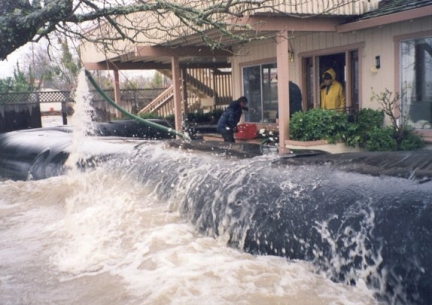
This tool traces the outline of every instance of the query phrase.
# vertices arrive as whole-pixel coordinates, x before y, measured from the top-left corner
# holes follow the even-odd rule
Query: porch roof
[[[178,57],[180,68],[226,68],[231,66],[229,57],[234,56],[233,47],[254,40],[267,39],[271,37],[276,37],[283,31],[307,33],[314,32],[326,32],[336,31],[336,26],[345,20],[346,16],[323,16],[307,17],[303,15],[289,16],[261,15],[247,16],[232,21],[233,26],[230,32],[232,36],[222,35],[219,30],[211,29],[204,32],[206,41],[201,34],[193,34],[162,43],[151,45],[136,45],[133,51],[114,56],[108,59],[97,62],[84,62],[84,67],[89,70],[135,70],[158,69],[171,69],[171,61],[173,57]],[[208,46],[208,41],[212,41],[212,46]],[[243,26],[249,26],[248,31]],[[242,40],[237,39],[242,36]]]

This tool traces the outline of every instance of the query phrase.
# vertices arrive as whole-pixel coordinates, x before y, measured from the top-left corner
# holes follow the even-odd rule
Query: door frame
[[[307,103],[311,104],[307,99],[309,95],[307,85],[307,59],[311,57],[313,66],[313,89],[312,95],[314,99],[313,104],[315,109],[320,106],[320,83],[319,58],[323,56],[341,53],[345,53],[346,76],[345,83],[345,93],[347,100],[347,107],[352,106],[352,63],[352,59],[349,52],[358,51],[358,62],[359,68],[358,75],[359,87],[358,106],[360,110],[362,107],[362,87],[361,82],[363,50],[365,46],[365,42],[353,44],[336,47],[304,52],[300,52],[299,56],[301,60],[301,64],[302,86],[301,85],[302,92],[305,92],[303,100],[303,109],[307,109]]]

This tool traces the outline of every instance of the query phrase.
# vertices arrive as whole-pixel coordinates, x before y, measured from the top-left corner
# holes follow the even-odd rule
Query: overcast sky
[[[14,68],[16,68],[16,62],[22,62],[31,51],[31,43],[27,43],[26,45],[18,49],[9,55],[6,60],[0,61],[0,79],[13,76]],[[155,70],[130,70],[128,71],[124,70],[120,72],[120,77],[123,81],[128,78],[134,78],[132,77],[143,75],[141,76],[152,77],[154,74]],[[19,67],[24,67],[21,63]],[[37,48],[37,44],[35,44],[34,47]]]
[[[30,52],[30,44],[28,44],[24,46],[15,51],[8,56],[6,60],[0,61],[0,78],[4,78],[6,77],[13,76],[13,72],[17,62],[21,61],[24,57],[26,53]]]

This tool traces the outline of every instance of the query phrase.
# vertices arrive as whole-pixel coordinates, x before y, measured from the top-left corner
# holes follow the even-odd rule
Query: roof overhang
[[[171,61],[173,57],[179,58],[180,68],[223,68],[230,67],[228,59],[232,54],[231,48],[219,49],[213,49],[207,46],[136,46],[135,52],[130,52],[108,60],[95,63],[84,63],[84,68],[91,70],[135,70],[158,69],[171,69]]]
[[[234,56],[232,47],[256,39],[264,39],[277,36],[284,32],[335,32],[337,25],[344,21],[347,17],[339,16],[315,16],[311,17],[305,16],[254,15],[231,20],[232,26],[229,31],[234,35],[223,35],[217,29],[210,29],[205,32],[206,39],[218,43],[211,48],[206,44],[202,33],[189,35],[161,44],[149,46],[138,45],[133,52],[126,53],[98,62],[84,62],[84,68],[91,70],[135,70],[158,69],[170,69],[172,58],[177,56],[180,68],[223,68],[230,67],[230,57]],[[237,37],[244,37],[243,41]]]
[[[337,32],[342,33],[370,28],[389,24],[397,22],[405,21],[425,17],[431,17],[432,13],[432,5],[428,6],[419,8],[386,15],[357,21],[339,25],[336,28]]]

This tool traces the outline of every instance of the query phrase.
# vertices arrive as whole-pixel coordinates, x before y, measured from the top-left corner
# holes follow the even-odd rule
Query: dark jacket
[[[217,127],[217,131],[220,132],[226,131],[226,127],[230,127],[230,130],[234,130],[240,120],[242,113],[242,109],[240,104],[239,101],[234,101],[227,107],[221,116],[218,122]]]
[[[290,108],[290,116],[291,118],[293,114],[297,112],[302,111],[302,95],[299,86],[291,81],[289,81],[289,88]]]
[[[293,114],[297,112],[302,111],[302,95],[301,90],[298,85],[291,81],[289,81],[289,104],[290,118],[291,118]],[[279,118],[278,113],[277,113],[275,118]]]

